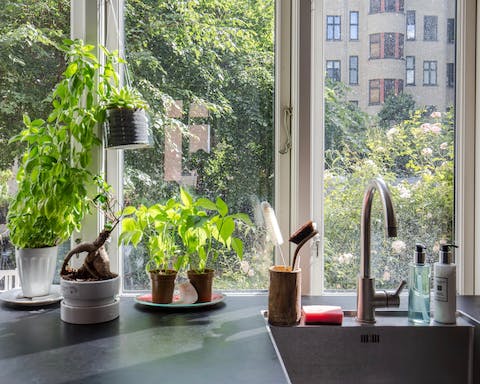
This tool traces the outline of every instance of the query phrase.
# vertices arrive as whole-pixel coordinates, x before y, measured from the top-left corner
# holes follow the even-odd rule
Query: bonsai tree
[[[112,232],[120,222],[123,216],[132,213],[132,209],[126,209],[118,213],[116,211],[116,201],[111,192],[111,186],[103,180],[100,176],[96,176],[94,180],[100,191],[92,201],[95,206],[104,212],[106,221],[104,228],[93,242],[82,242],[71,250],[66,256],[63,263],[61,271],[61,275],[64,279],[71,280],[100,280],[111,279],[118,275],[110,271],[110,261],[104,245],[109,238]],[[69,268],[68,264],[72,256],[85,252],[88,252],[81,267],[77,270]]]

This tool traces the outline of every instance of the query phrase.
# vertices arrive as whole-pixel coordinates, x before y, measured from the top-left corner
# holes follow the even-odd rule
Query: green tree
[[[55,48],[54,43],[59,42],[68,36],[70,21],[70,0],[46,0],[42,1],[30,0],[4,0],[2,4],[2,11],[0,15],[0,144],[4,149],[0,154],[0,170],[10,167],[14,159],[21,152],[19,143],[8,144],[8,140],[23,129],[23,113],[27,111],[32,115],[39,116],[47,116],[50,102],[47,98],[65,68],[64,54]]]
[[[388,128],[403,121],[408,120],[413,112],[415,111],[415,101],[412,95],[406,93],[402,93],[398,95],[392,95],[387,98],[382,108],[378,114],[379,121],[380,127]]]

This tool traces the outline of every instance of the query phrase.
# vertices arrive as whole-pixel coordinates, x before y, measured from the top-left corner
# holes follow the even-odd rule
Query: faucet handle
[[[399,307],[400,303],[400,298],[399,296],[402,290],[407,283],[405,280],[402,280],[395,292],[386,292],[386,307]]]
[[[402,280],[394,293],[395,296],[399,296],[401,292],[407,283],[407,281],[406,280]]]

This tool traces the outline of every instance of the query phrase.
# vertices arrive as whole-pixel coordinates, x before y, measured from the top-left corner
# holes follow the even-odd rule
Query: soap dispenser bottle
[[[437,322],[447,324],[456,324],[456,266],[453,262],[452,256],[449,247],[456,247],[455,245],[449,244],[440,244],[439,261],[434,264],[434,320]]]
[[[408,283],[409,289],[408,312],[408,321],[418,324],[430,324],[430,284],[431,270],[430,265],[425,263],[425,246],[420,244],[416,244],[416,248],[414,254],[414,260],[409,266],[409,278]]]

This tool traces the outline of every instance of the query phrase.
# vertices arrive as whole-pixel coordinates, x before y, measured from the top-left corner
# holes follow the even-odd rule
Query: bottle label
[[[434,294],[435,300],[446,302],[448,302],[448,278],[438,277],[435,280]]]

